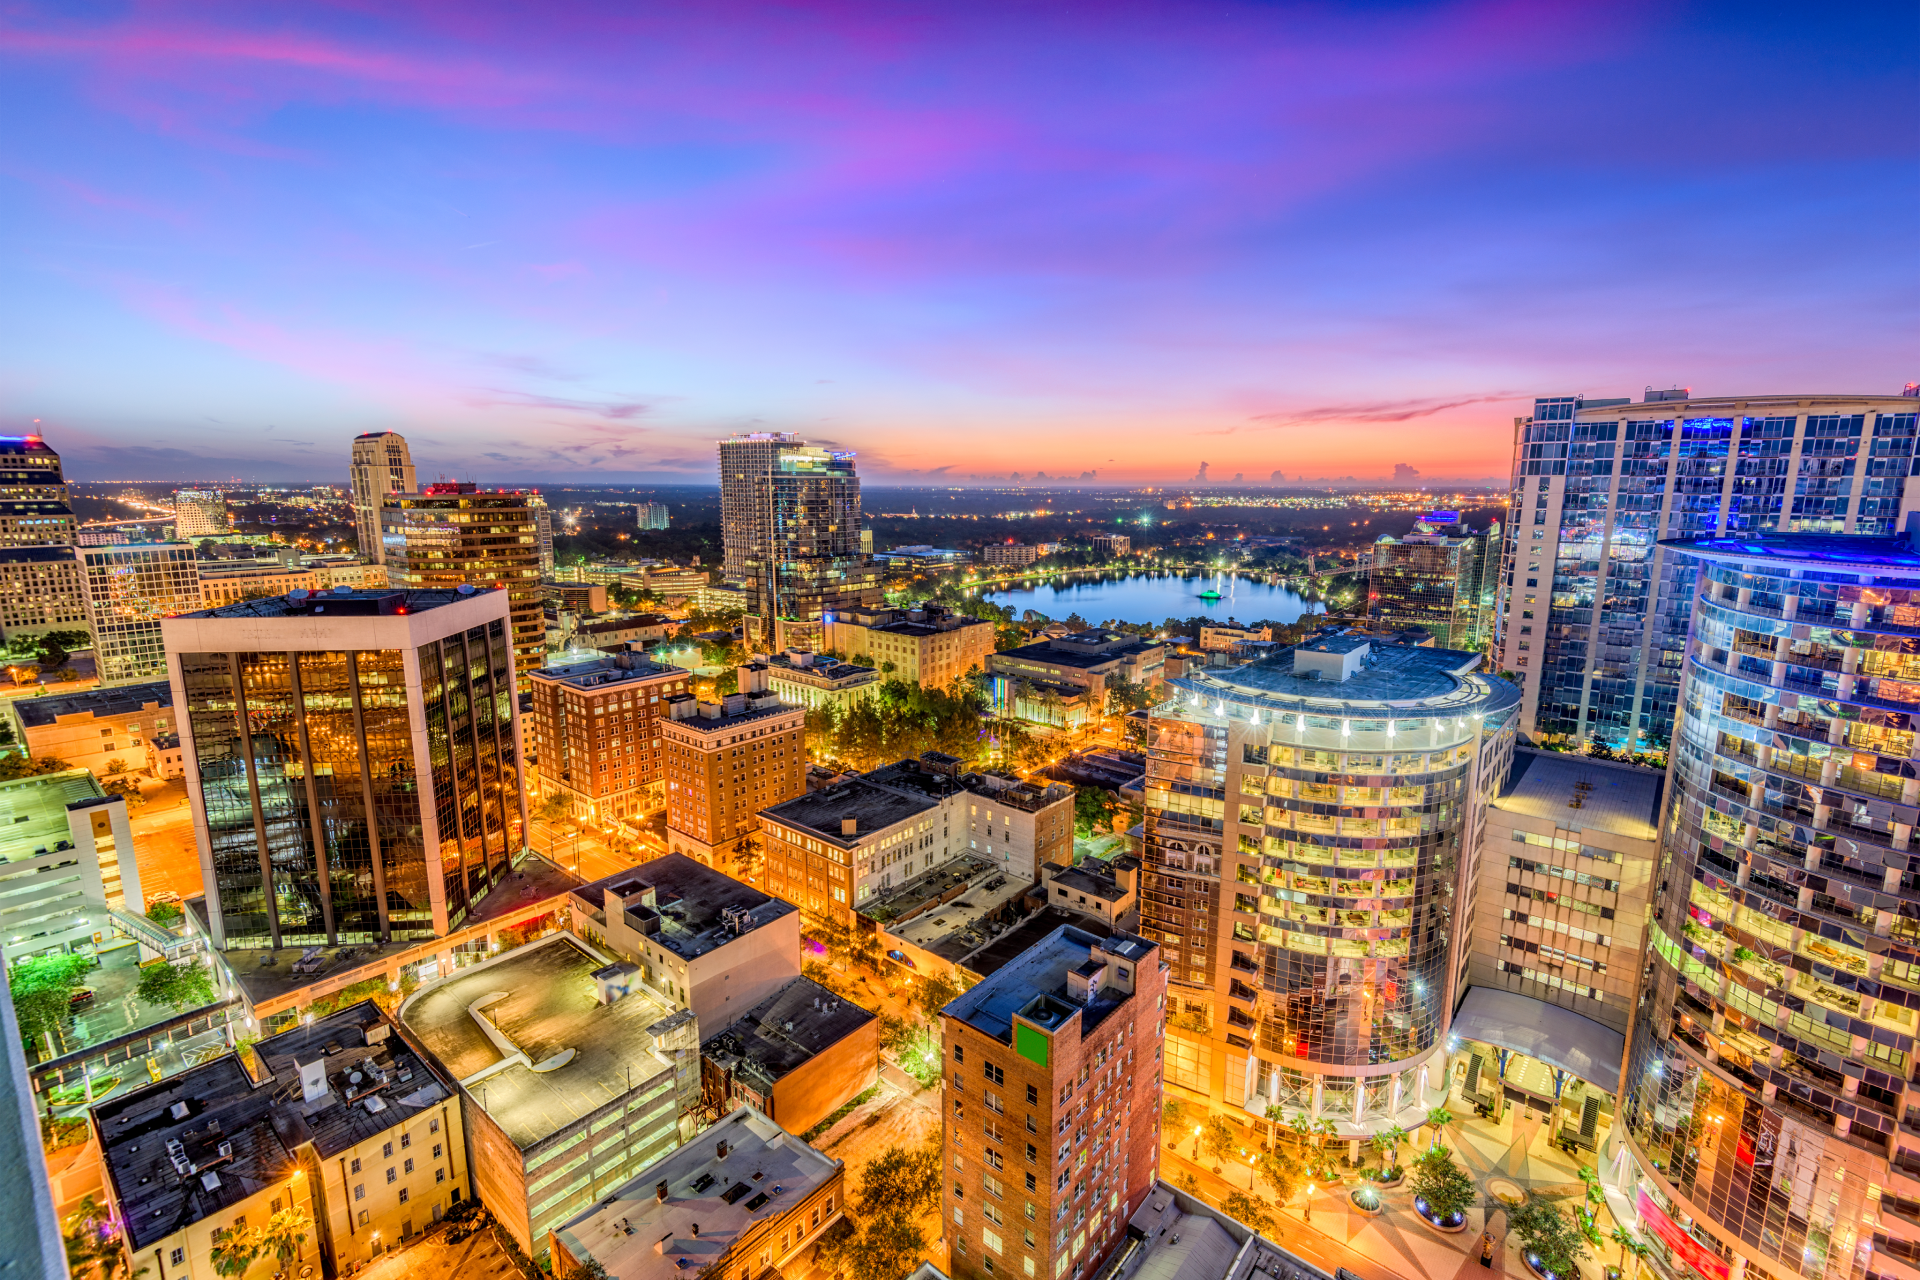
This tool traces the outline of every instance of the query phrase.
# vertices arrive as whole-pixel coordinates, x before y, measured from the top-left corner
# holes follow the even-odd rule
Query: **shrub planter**
[[[1424,1200],[1420,1198],[1415,1198],[1414,1207],[1419,1218],[1436,1231],[1451,1234],[1462,1232],[1466,1227],[1466,1217],[1464,1212],[1456,1212],[1448,1219],[1443,1221],[1435,1217],[1429,1210]]]
[[[1374,1188],[1363,1187],[1355,1189],[1349,1193],[1349,1200],[1356,1210],[1371,1217],[1380,1215],[1384,1208],[1384,1200]]]
[[[1401,1186],[1405,1181],[1405,1172],[1403,1167],[1390,1178],[1386,1178],[1370,1175],[1370,1180],[1379,1187],[1383,1189],[1392,1189]]]
[[[1564,1281],[1559,1276],[1547,1270],[1537,1254],[1530,1250],[1524,1252],[1523,1256],[1528,1267],[1532,1273],[1546,1281]]]

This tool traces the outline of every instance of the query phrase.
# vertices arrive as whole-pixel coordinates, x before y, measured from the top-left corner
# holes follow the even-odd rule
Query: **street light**
[[[1304,1206],[1303,1216],[1303,1220],[1310,1223],[1311,1215],[1311,1199],[1314,1192],[1313,1184],[1309,1184],[1306,1189],[1306,1198]]]

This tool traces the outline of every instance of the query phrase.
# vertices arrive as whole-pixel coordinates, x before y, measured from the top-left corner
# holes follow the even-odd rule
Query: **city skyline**
[[[472,472],[521,483],[705,481],[714,440],[740,430],[786,430],[860,453],[862,474],[882,485],[1013,475],[1131,484],[1269,474],[1475,480],[1505,476],[1511,421],[1541,395],[1621,396],[1678,384],[1701,394],[1891,394],[1912,376],[1914,137],[1891,112],[1917,58],[1891,5],[1797,18],[1735,10],[1519,9],[1483,3],[1366,13],[1206,5],[1085,17],[851,7],[830,23],[745,3],[703,18],[575,10],[560,24],[468,9],[353,16],[320,8],[94,15],[27,5],[0,22],[14,135],[7,150],[6,362],[0,364],[0,429],[57,435],[74,479],[332,479],[351,435],[395,429],[414,442],[422,475]],[[1684,77],[1651,50],[1692,50]]]

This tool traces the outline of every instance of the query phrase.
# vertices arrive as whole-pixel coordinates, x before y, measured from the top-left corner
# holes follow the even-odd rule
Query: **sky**
[[[80,480],[344,480],[351,436],[379,429],[407,435],[421,474],[500,483],[710,482],[717,436],[775,429],[856,451],[869,482],[926,485],[1041,473],[1110,483],[1320,477],[1472,479],[1506,475],[1514,419],[1537,394],[1891,392],[1920,375],[1920,10],[1909,4],[1460,3],[1432,4],[854,2],[170,4],[0,1],[0,433],[42,432]]]

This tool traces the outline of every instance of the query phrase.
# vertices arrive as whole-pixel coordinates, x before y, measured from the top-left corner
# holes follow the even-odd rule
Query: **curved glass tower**
[[[1151,713],[1142,931],[1159,941],[1170,968],[1167,1081],[1249,1119],[1265,1119],[1270,1107],[1323,1119],[1349,1144],[1392,1123],[1411,1124],[1447,1090],[1445,1037],[1466,957],[1458,906],[1487,802],[1508,770],[1518,690],[1475,672],[1480,655],[1334,634],[1244,667],[1208,669],[1168,682],[1176,697]]]
[[[1920,1217],[1920,1099],[1909,1092],[1920,998],[1920,865],[1912,840],[1920,794],[1920,556],[1904,537],[1767,534],[1663,543],[1698,568],[1664,830],[1664,865],[1622,1093],[1637,1208],[1669,1276],[1876,1276],[1876,1250],[1910,1276]]]

